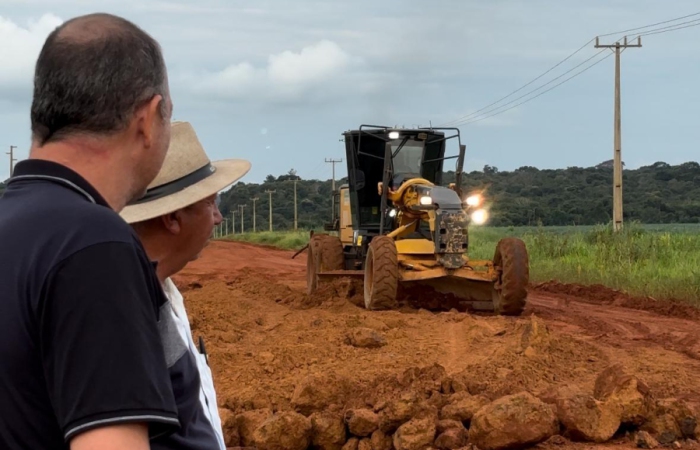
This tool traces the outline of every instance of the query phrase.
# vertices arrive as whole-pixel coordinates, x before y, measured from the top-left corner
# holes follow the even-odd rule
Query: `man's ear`
[[[157,123],[162,122],[162,118],[159,111],[160,106],[165,100],[162,96],[158,94],[136,111],[135,118],[136,132],[143,140],[145,148],[151,148],[153,144],[155,129]]]
[[[182,217],[180,211],[176,211],[171,213],[163,215],[161,218],[164,227],[173,234],[178,235],[181,231],[181,227]]]

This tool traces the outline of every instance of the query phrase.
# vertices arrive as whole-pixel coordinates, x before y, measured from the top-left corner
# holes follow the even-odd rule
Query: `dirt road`
[[[174,278],[185,296],[195,339],[204,336],[218,392],[220,405],[237,414],[255,409],[298,410],[305,391],[313,391],[310,408],[315,410],[376,409],[415,379],[441,379],[446,394],[463,389],[492,400],[525,390],[537,395],[553,388],[576,386],[591,392],[597,376],[612,364],[621,363],[647,385],[656,398],[678,398],[700,408],[700,312],[691,308],[625,298],[599,288],[589,290],[549,284],[532,289],[524,316],[516,318],[428,310],[407,306],[397,311],[368,312],[359,306],[361,291],[355,283],[335,281],[310,299],[305,293],[305,252],[292,261],[291,252],[238,243],[212,242],[199,259]],[[616,437],[623,447],[631,444],[621,431]],[[586,446],[568,442],[542,445]],[[683,446],[692,445],[692,441],[682,441]]]

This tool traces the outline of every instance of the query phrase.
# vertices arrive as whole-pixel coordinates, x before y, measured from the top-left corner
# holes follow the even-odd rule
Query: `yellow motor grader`
[[[526,305],[529,264],[527,249],[522,240],[511,237],[502,238],[496,246],[493,260],[473,260],[468,257],[469,234],[467,229],[471,223],[480,225],[488,221],[488,213],[482,193],[463,193],[461,182],[465,151],[458,128],[429,128],[401,129],[372,125],[363,125],[358,129],[344,132],[348,181],[334,193],[333,220],[324,228],[338,235],[312,233],[308,246],[307,279],[308,292],[313,294],[321,280],[337,277],[364,277],[364,305],[369,311],[396,308],[399,283],[410,288],[410,284],[427,285],[439,293],[453,294],[470,310],[495,312],[502,315],[520,315]],[[444,160],[456,159],[455,182],[442,187]],[[455,156],[445,157],[446,141],[457,138],[458,151]]]

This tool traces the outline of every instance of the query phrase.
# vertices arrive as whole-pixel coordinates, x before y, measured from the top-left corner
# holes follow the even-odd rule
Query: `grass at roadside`
[[[309,231],[295,231],[269,232],[269,231],[253,233],[248,233],[229,235],[224,238],[225,239],[272,246],[282,249],[289,250],[297,250],[303,247],[309,241]]]
[[[627,224],[621,233],[613,233],[610,227],[523,227],[511,228],[475,227],[470,229],[470,254],[473,259],[492,259],[497,240],[506,236],[517,236],[524,240],[528,248],[531,266],[531,281],[536,282],[555,280],[566,283],[599,284],[624,291],[632,295],[649,296],[657,298],[676,298],[700,306],[700,227],[679,225],[642,226]],[[227,236],[232,239],[296,250],[304,246],[308,240],[309,231],[291,232],[266,232]]]

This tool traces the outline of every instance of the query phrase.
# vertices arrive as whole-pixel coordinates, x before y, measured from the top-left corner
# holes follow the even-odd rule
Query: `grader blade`
[[[459,302],[460,309],[472,310],[482,312],[494,312],[495,309],[493,299],[493,283],[482,281],[476,281],[458,277],[447,276],[445,277],[428,279],[426,280],[406,282],[402,285],[406,289],[418,291],[416,288],[429,288],[425,291],[433,290],[437,293],[455,297],[453,298]]]

